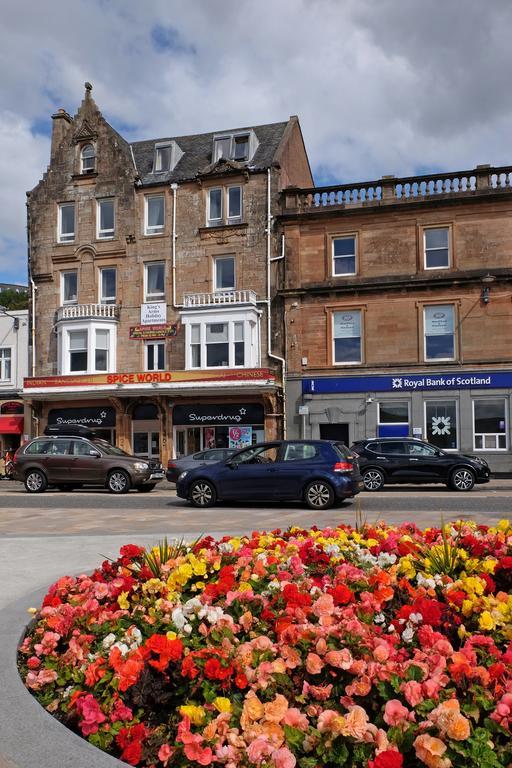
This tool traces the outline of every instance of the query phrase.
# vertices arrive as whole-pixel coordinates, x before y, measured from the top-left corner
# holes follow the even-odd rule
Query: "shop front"
[[[20,446],[24,431],[24,408],[22,400],[6,400],[0,402],[0,452],[3,456],[7,451],[12,453]]]
[[[366,437],[390,437],[411,436],[421,438],[444,450],[480,455],[488,461],[494,473],[512,473],[512,435],[511,431],[512,371],[453,371],[387,375],[322,377],[288,381],[289,411],[293,415],[288,426],[289,435],[316,438],[340,439],[349,444]]]
[[[218,403],[175,405],[172,410],[172,420],[174,427],[174,442],[176,458],[207,448],[240,448],[265,440],[265,416],[263,404],[254,402],[242,402],[237,404]]]
[[[113,444],[116,442],[116,409],[110,405],[99,404],[99,405],[78,406],[62,408],[51,408],[48,410],[47,421],[48,426],[70,426],[81,425],[93,429],[98,436]]]

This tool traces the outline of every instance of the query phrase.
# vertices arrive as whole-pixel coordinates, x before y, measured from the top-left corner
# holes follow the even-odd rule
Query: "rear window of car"
[[[26,454],[30,454],[30,455],[47,453],[47,451],[51,441],[47,440],[36,440],[25,447],[24,452]]]
[[[341,443],[336,443],[335,442],[334,447],[336,451],[341,458],[349,458],[353,455],[353,451],[348,448],[345,444]]]
[[[201,460],[205,458],[205,452],[199,452],[194,454],[193,455],[193,459],[196,460]]]
[[[380,445],[379,452],[386,454],[403,454],[407,453],[405,443],[400,441],[391,441],[389,442],[381,443]]]
[[[306,460],[311,459],[318,455],[317,447],[314,444],[302,443],[295,444],[291,443],[286,445],[283,457],[283,461],[289,461]]]

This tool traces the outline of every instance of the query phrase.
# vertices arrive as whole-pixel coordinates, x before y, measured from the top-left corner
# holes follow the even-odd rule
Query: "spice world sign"
[[[257,369],[230,369],[206,371],[181,371],[137,372],[56,376],[27,378],[24,379],[24,390],[31,390],[45,388],[100,387],[118,387],[149,384],[155,385],[191,382],[234,382],[238,381],[274,384],[276,375],[269,369],[259,368]]]
[[[302,392],[311,394],[373,392],[446,390],[444,389],[481,389],[504,388],[512,387],[512,371],[496,372],[466,372],[434,374],[383,376],[356,376],[304,379],[302,383]]]

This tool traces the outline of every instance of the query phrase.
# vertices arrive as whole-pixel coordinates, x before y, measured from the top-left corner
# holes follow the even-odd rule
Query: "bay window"
[[[116,335],[117,331],[116,322],[91,320],[76,322],[64,322],[59,324],[57,329],[58,337],[58,343],[59,375],[81,374],[102,372],[107,373],[115,372],[116,358]]]
[[[202,314],[200,318],[193,311],[181,313],[185,328],[186,348],[186,368],[191,369],[257,367],[260,363],[259,340],[259,315],[253,310],[243,310],[233,308],[232,310],[214,311]]]

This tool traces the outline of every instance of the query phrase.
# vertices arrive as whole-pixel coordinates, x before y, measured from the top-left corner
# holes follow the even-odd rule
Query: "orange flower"
[[[449,738],[462,741],[468,738],[470,734],[470,727],[469,720],[461,714],[454,717],[453,719],[449,724],[446,732]]]
[[[416,738],[413,744],[415,748],[417,757],[430,768],[450,768],[451,762],[448,758],[444,758],[443,755],[447,748],[445,744],[439,739],[426,734],[422,734]]]
[[[324,663],[318,654],[314,653],[309,653],[306,660],[306,668],[309,674],[319,674],[322,670],[324,666]]]
[[[282,721],[288,709],[288,701],[283,695],[277,694],[273,701],[269,702],[264,705],[264,715],[266,720],[277,723]]]
[[[246,730],[251,723],[262,718],[264,714],[264,709],[262,703],[253,691],[249,691],[245,699],[240,722],[243,730]]]
[[[350,708],[348,714],[343,717],[343,723],[340,729],[341,735],[354,738],[357,741],[363,741],[365,735],[368,729],[368,716],[365,710],[361,707],[356,705]]]

